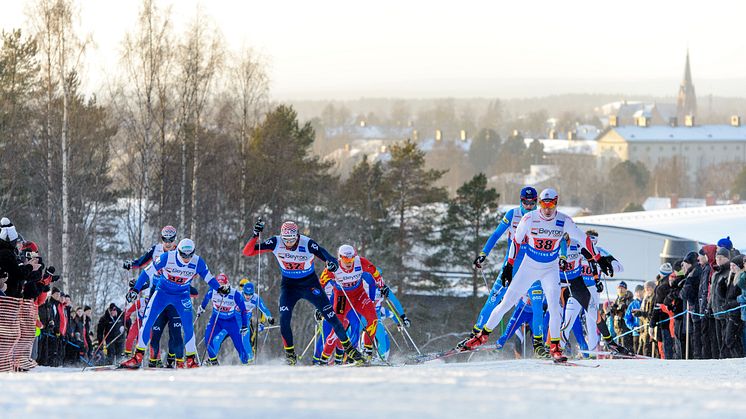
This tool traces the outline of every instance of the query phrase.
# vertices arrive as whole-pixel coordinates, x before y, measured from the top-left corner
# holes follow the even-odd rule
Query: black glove
[[[274,325],[275,321],[276,320],[272,317],[267,317],[267,323],[270,325]]]
[[[56,272],[56,270],[54,266],[48,266],[45,271],[46,274],[51,276],[52,275]]]
[[[640,317],[642,316],[642,312],[639,310],[632,310],[631,312],[634,317]]]
[[[336,261],[332,259],[331,259],[326,262],[326,267],[329,272],[334,272],[338,269],[338,265]]]
[[[323,319],[323,313],[320,311],[315,309],[314,316],[317,321],[322,321]]]
[[[479,256],[473,261],[473,266],[475,270],[478,269],[482,269],[482,264],[486,259],[486,255],[484,252],[480,252]]]
[[[217,290],[217,293],[224,296],[229,294],[230,292],[230,285],[226,284],[225,285],[221,285]]]
[[[245,336],[248,333],[249,329],[247,326],[243,326],[240,328],[240,332],[241,336]]]
[[[598,293],[599,293],[603,292],[604,288],[603,283],[600,281],[596,280],[595,282],[595,286]]]
[[[262,231],[263,231],[265,224],[261,218],[259,218],[255,224],[253,228],[253,236],[259,236]]]
[[[602,273],[610,277],[613,277],[614,273],[613,267],[611,263],[612,260],[614,260],[613,257],[609,256],[602,256],[598,261],[598,263]]]
[[[384,298],[388,297],[388,296],[390,292],[390,288],[386,285],[385,285],[379,289],[381,294]]]
[[[124,261],[122,267],[126,270],[130,270],[132,267],[132,261]]]
[[[125,297],[127,303],[131,303],[138,298],[138,291],[133,288],[130,288]]]
[[[401,320],[403,324],[405,327],[409,327],[411,326],[411,322],[410,321],[407,317],[406,314],[402,314],[401,316]]]
[[[130,288],[134,288],[134,286],[136,282],[136,278],[131,278],[128,283],[128,284]]]
[[[560,271],[567,271],[568,267],[568,264],[566,258],[562,257],[559,260],[559,267]]]
[[[501,274],[500,278],[501,278],[502,285],[506,287],[509,286],[510,282],[512,281],[513,275],[513,265],[509,263],[507,263],[504,267]]]

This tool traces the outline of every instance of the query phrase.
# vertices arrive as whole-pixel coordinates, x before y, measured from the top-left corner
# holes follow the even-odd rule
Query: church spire
[[[692,80],[690,65],[689,52],[687,48],[684,76],[679,89],[677,100],[677,116],[680,121],[684,120],[685,116],[690,115],[695,115],[697,110],[697,104],[695,90]]]

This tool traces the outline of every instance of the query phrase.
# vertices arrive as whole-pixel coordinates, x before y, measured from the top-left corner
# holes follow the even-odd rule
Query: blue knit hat
[[[627,285],[625,281],[620,281],[620,284],[619,282],[618,287],[622,287],[626,289],[627,289]]]
[[[729,249],[727,250],[732,250],[733,248],[733,244],[728,235],[726,238],[723,238],[718,241],[717,244],[718,247],[723,247]]]

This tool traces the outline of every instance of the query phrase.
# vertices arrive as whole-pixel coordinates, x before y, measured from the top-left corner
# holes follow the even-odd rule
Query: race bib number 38
[[[537,250],[550,251],[554,249],[558,239],[546,238],[534,238],[534,246]]]

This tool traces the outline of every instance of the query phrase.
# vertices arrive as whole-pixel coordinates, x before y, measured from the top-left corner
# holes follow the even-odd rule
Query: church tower
[[[687,115],[695,116],[697,111],[697,104],[695,90],[692,80],[689,57],[689,52],[687,49],[684,77],[680,85],[677,100],[677,116],[679,121],[683,121]]]

